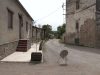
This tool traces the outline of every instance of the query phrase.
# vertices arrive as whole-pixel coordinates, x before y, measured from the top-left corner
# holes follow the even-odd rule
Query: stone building
[[[73,44],[86,46],[91,47],[100,47],[100,0],[66,0],[66,37],[65,42],[69,44]]]
[[[20,50],[24,50],[26,47],[26,51],[29,47],[30,49],[30,45],[32,37],[32,28],[33,20],[32,18],[25,9],[19,1],[20,0],[0,0],[0,59],[1,59],[6,56],[10,54],[15,51],[16,51],[16,49],[20,51]],[[25,43],[26,43],[27,48],[26,46],[25,48],[21,46],[19,48],[19,44],[21,43],[21,41]]]
[[[39,28],[35,26],[31,27],[33,28],[32,31],[32,33],[33,43],[37,41],[38,42],[42,40],[43,32],[42,33],[42,28]]]

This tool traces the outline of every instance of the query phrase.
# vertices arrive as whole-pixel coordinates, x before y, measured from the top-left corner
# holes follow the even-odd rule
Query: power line
[[[55,10],[49,14],[35,21],[36,22],[44,19],[50,16],[55,13],[60,9],[61,9],[61,6],[59,7]]]

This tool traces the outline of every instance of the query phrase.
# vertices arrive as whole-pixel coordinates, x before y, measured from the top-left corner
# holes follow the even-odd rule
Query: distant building
[[[33,35],[32,36],[33,38],[33,43],[41,40],[41,29],[37,27],[33,26],[33,31],[32,29],[33,33],[32,31]]]
[[[38,41],[38,42],[42,40],[43,34],[43,30],[40,28],[33,26],[32,29],[33,27],[32,32],[33,43],[37,41]]]
[[[66,27],[66,36],[65,40],[66,40],[65,42],[69,44],[81,45],[91,47],[100,47],[100,0],[66,0],[66,24],[67,22]]]
[[[33,20],[26,10],[25,9],[18,0],[0,0],[0,59],[8,55],[17,50],[17,51],[24,50],[26,48],[26,52],[28,48],[30,48],[32,37],[32,24]],[[19,48],[19,41],[23,40],[23,43],[25,39],[27,41],[24,43],[28,44],[26,45],[27,47],[23,48],[21,45]]]

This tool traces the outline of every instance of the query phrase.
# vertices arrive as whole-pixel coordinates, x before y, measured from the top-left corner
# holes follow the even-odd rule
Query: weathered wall
[[[75,0],[68,0],[71,2],[66,2],[69,4],[66,4],[67,6],[66,10],[67,9],[66,15],[67,13],[66,17],[67,17],[66,21],[67,19],[66,24],[67,22],[66,31],[66,39],[65,39],[67,43],[71,44],[69,43],[74,44],[74,36],[72,35],[75,35],[75,21],[74,16],[76,8],[75,9],[76,4],[75,6]]]
[[[26,38],[30,39],[29,42],[32,38],[32,18],[31,20],[29,16],[27,16],[27,15],[23,9],[24,8],[20,8],[22,7],[15,1],[17,0],[0,0],[0,56],[2,57],[6,56],[15,51],[17,46],[17,42],[19,39],[19,15],[17,14],[21,14],[23,18],[23,24],[22,31],[23,39],[28,39]],[[8,12],[7,8],[11,10],[14,14],[13,15],[13,29],[9,29],[8,26]],[[28,26],[29,34],[28,33],[26,30],[26,20],[28,22]],[[26,36],[30,35],[29,36],[29,37]]]
[[[96,10],[97,8],[96,17],[96,34],[97,32],[96,37],[97,35],[96,42],[96,46],[100,48],[100,0],[95,0],[97,1]]]
[[[76,10],[76,4],[75,0],[73,1],[75,2],[70,3],[67,7],[67,14],[66,17],[67,15],[66,19],[67,17],[66,21],[67,19],[66,32],[66,43],[75,44],[75,39],[78,38],[79,38],[79,45],[82,45],[91,47],[95,47],[96,41],[96,35],[95,37],[96,33],[96,13],[95,15],[96,11],[96,0],[80,0],[80,8]],[[76,27],[76,23],[78,20],[79,25],[79,29],[77,31]],[[68,14],[68,12],[72,12],[71,11],[73,12],[70,14]]]
[[[1,7],[0,12],[0,16],[1,14],[0,18],[1,22],[0,20],[0,30],[1,34],[0,41],[0,45],[11,42],[16,41],[20,40],[19,39],[19,19],[18,14],[21,14],[23,18],[23,26],[22,31],[23,39],[26,39],[27,38],[27,34],[28,32],[26,30],[26,20],[28,22],[29,28],[30,30],[30,23],[32,27],[32,20],[27,16],[26,15],[24,11],[23,11],[15,0],[8,0],[10,1],[6,0],[0,0],[0,9]],[[9,8],[12,12],[13,10],[14,15],[13,13],[13,29],[8,29],[8,13],[7,8]]]
[[[33,31],[32,38],[33,42],[40,41],[41,40],[41,36],[42,30],[43,29],[39,28],[33,26],[33,30],[31,31]],[[37,34],[37,38],[36,36]]]
[[[41,28],[38,28],[37,33],[37,40],[40,41],[41,39]]]
[[[95,47],[96,41],[96,31],[95,33],[96,29],[95,20],[93,19],[85,19],[87,20],[83,23],[85,24],[81,26],[80,31],[80,45],[88,46],[91,47]]]
[[[33,43],[36,42],[36,27],[33,26],[32,29],[32,39]]]
[[[14,52],[15,52],[18,42],[19,41],[13,41],[15,42],[8,43],[1,45],[0,46],[0,60],[5,57]]]

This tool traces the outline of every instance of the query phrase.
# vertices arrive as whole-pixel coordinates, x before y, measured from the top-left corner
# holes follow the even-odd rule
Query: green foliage
[[[57,28],[58,38],[60,38],[63,34],[64,33],[65,33],[66,24],[61,25],[63,26],[58,26]]]
[[[49,39],[50,37],[51,32],[52,34],[52,26],[48,24],[47,25],[43,25],[42,28],[44,31],[44,39]]]
[[[54,36],[54,38],[58,38],[57,35],[58,37],[57,31],[52,31],[52,33]]]

